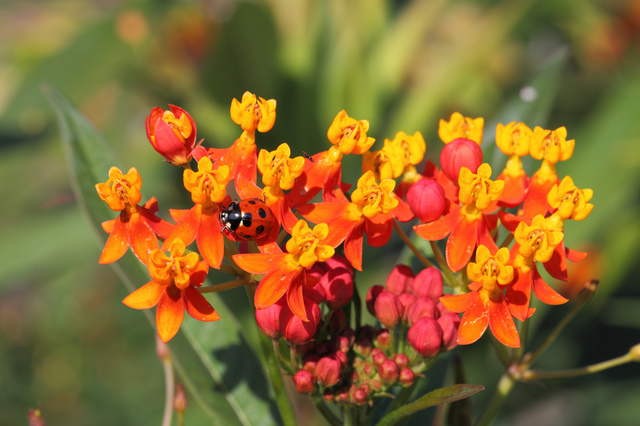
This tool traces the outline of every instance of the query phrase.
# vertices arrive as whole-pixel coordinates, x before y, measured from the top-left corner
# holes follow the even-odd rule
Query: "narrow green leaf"
[[[459,384],[435,390],[423,396],[417,400],[411,403],[398,408],[381,419],[377,426],[389,426],[394,425],[419,411],[434,406],[454,402],[468,397],[484,389],[484,386],[479,385]]]
[[[174,365],[186,387],[191,398],[198,402],[214,424],[235,425],[269,425],[281,423],[258,357],[246,342],[235,318],[217,295],[207,295],[210,301],[223,319],[213,323],[203,323],[186,316],[181,331],[169,344]],[[118,164],[106,141],[86,119],[62,95],[48,87],[45,92],[56,112],[69,165],[74,192],[102,244],[106,241],[106,235],[100,227],[100,222],[114,218],[116,214],[97,196],[94,185],[107,179],[107,173],[110,167]],[[147,268],[128,252],[122,259],[112,265],[127,288],[132,290],[148,281]],[[155,331],[155,320],[147,309],[146,315]]]

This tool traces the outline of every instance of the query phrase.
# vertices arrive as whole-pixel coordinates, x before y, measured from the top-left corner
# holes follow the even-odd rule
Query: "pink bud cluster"
[[[409,343],[417,353],[426,358],[434,356],[442,350],[449,350],[456,346],[457,331],[460,320],[458,315],[448,310],[438,300],[443,294],[443,283],[440,271],[435,268],[428,268],[424,269],[414,276],[412,269],[405,265],[397,265],[387,278],[386,287],[378,285],[371,287],[367,295],[366,301],[369,312],[377,318],[384,327],[393,328],[399,325],[409,327],[407,338]]]

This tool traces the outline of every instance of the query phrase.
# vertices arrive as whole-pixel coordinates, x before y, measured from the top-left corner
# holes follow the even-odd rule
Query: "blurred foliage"
[[[127,292],[110,268],[97,265],[100,248],[73,200],[54,112],[41,92],[43,83],[57,89],[73,102],[105,136],[127,168],[135,164],[143,177],[145,195],[158,197],[162,209],[187,205],[180,188],[181,176],[147,146],[143,120],[154,105],[178,104],[190,112],[209,146],[227,147],[239,133],[229,118],[229,103],[247,90],[279,102],[275,129],[257,140],[261,147],[272,148],[285,141],[297,152],[316,152],[326,148],[326,130],[337,112],[344,108],[352,117],[371,121],[371,134],[381,142],[399,130],[424,133],[432,160],[441,148],[435,131],[439,119],[456,110],[486,119],[485,146],[491,145],[496,123],[524,115],[528,126],[565,127],[577,146],[572,160],[558,166],[559,175],[571,174],[578,187],[595,189],[593,214],[584,222],[567,224],[567,242],[571,247],[598,246],[575,272],[602,278],[596,297],[541,360],[541,368],[569,368],[621,355],[638,339],[640,298],[635,271],[640,233],[640,122],[636,119],[640,96],[640,3],[636,0],[485,1],[439,0],[270,0],[247,2],[228,0],[156,1],[93,0],[4,0],[0,6],[0,111],[0,257],[0,425],[24,424],[28,408],[40,405],[49,424],[158,424],[162,415],[164,379],[154,351],[154,335],[143,316],[119,303]],[[579,379],[518,386],[498,420],[505,424],[640,424],[640,414],[634,404],[640,393],[637,378],[640,369],[634,365]],[[481,383],[488,389],[469,400],[476,413],[491,395],[500,368],[487,341],[459,350],[469,383]],[[365,266],[379,258],[379,269],[368,268],[358,279],[363,288],[379,282],[397,260],[399,252],[386,248],[365,251]],[[221,294],[243,329],[253,319],[241,292]],[[534,328],[543,335],[568,307],[557,307],[534,316]],[[207,415],[193,402],[186,412],[186,424],[201,424]],[[309,424],[314,414],[302,399],[297,405],[300,423]],[[345,166],[345,181],[354,181],[361,167],[355,158]],[[526,104],[540,100],[534,111],[527,112]],[[256,336],[245,336],[251,346]],[[525,90],[529,83],[539,91]]]

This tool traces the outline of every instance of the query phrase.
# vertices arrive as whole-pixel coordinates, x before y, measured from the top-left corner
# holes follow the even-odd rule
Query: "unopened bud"
[[[409,368],[405,368],[400,369],[399,378],[399,382],[405,387],[412,385],[415,378],[415,375],[413,371]]]
[[[27,414],[27,418],[29,422],[29,426],[46,426],[46,423],[42,415],[40,408],[35,408],[37,409],[29,409],[28,413]]]
[[[376,347],[381,349],[384,351],[388,349],[390,345],[391,341],[390,335],[388,330],[386,329],[381,329],[376,337],[375,343]]]
[[[393,361],[397,364],[400,369],[407,367],[409,363],[409,360],[406,354],[402,353],[397,353],[399,354],[396,354],[392,357]]]
[[[387,359],[377,368],[378,373],[383,383],[390,384],[394,383],[398,378],[399,370],[397,365],[394,361]]]
[[[578,300],[583,303],[587,303],[591,301],[596,291],[599,284],[599,280],[588,280],[578,294]]]
[[[483,156],[482,151],[478,144],[474,141],[462,138],[458,138],[446,144],[441,153],[440,162],[442,170],[445,174],[453,183],[458,184],[458,177],[462,167],[467,167],[472,173],[476,173],[478,168],[482,164]]]
[[[424,223],[429,223],[439,218],[445,210],[446,204],[446,200],[444,188],[439,183],[432,179],[428,179],[424,178],[413,184],[409,189],[406,196],[407,202],[411,210],[420,221]]]
[[[402,293],[410,291],[414,275],[412,270],[409,266],[400,264],[394,267],[388,276],[386,282],[386,286],[387,290],[396,295],[401,295]]]
[[[376,368],[382,364],[387,358],[386,354],[380,349],[378,348],[374,348],[371,352],[371,357],[373,364]]]
[[[409,330],[407,338],[411,346],[422,356],[426,358],[436,355],[440,350],[442,343],[442,331],[436,320],[426,317],[419,319]]]
[[[452,312],[448,312],[441,316],[437,320],[438,324],[442,331],[442,345],[445,350],[450,350],[457,346],[458,328],[460,323],[460,319],[459,315]]]
[[[375,301],[375,315],[385,327],[390,328],[395,327],[402,316],[402,306],[396,295],[384,289],[378,296]]]
[[[358,405],[362,405],[366,403],[367,399],[367,392],[361,388],[359,389],[358,389],[354,392],[353,397],[354,403]]]
[[[353,295],[353,275],[350,270],[343,268],[339,268],[335,269],[330,269],[321,279],[319,284],[324,288],[325,295],[326,297],[325,302],[330,309],[338,309],[348,303],[351,299]]]
[[[329,355],[320,359],[316,364],[315,375],[319,384],[324,387],[329,387],[338,383],[340,379],[341,367],[341,361],[332,355]]]
[[[637,344],[631,348],[629,352],[634,362],[640,362],[640,344]]]
[[[375,316],[375,302],[379,294],[384,291],[384,287],[380,285],[373,285],[368,291],[366,298],[366,302],[367,308],[371,315]]]
[[[432,299],[436,302],[443,294],[443,281],[441,272],[436,267],[430,267],[424,269],[417,274],[412,283],[412,292],[417,297],[424,297]]]
[[[315,379],[313,373],[305,369],[297,371],[293,377],[292,375],[292,380],[296,387],[297,392],[303,394],[309,394],[313,392],[315,387]]]
[[[282,309],[283,303],[286,304],[284,297],[281,300],[264,309],[257,309],[255,313],[256,321],[262,332],[273,340],[277,340],[281,337],[280,318],[280,314]]]
[[[303,344],[312,339],[316,331],[317,326],[321,318],[321,312],[319,306],[306,297],[304,301],[307,317],[309,321],[304,321],[292,313],[286,304],[282,306],[282,309],[279,316],[282,333],[285,339],[291,343],[298,345]]]
[[[419,320],[424,317],[432,318],[433,319],[437,319],[439,312],[438,313],[436,302],[432,299],[424,297],[419,297],[413,305],[409,308],[408,317],[409,324],[415,324]]]
[[[182,383],[178,383],[176,386],[173,402],[173,406],[175,411],[179,413],[185,413],[187,406],[187,399],[183,387]]]

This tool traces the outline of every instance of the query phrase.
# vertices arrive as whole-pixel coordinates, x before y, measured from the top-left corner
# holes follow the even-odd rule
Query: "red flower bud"
[[[353,397],[354,402],[358,405],[362,405],[366,403],[367,399],[367,393],[364,389],[360,388],[354,392]]]
[[[306,313],[309,321],[305,322],[293,314],[286,304],[283,304],[280,314],[280,319],[281,331],[285,339],[294,344],[299,345],[308,342],[314,336],[318,324],[321,318],[321,312],[319,306],[309,299],[305,297],[304,301]]]
[[[374,366],[377,367],[383,363],[387,358],[386,354],[380,349],[378,348],[374,348],[371,352],[371,358]]]
[[[195,122],[188,113],[181,108],[173,105],[169,105],[171,111],[166,111],[159,107],[154,107],[151,111],[145,122],[146,131],[148,139],[156,151],[162,155],[173,165],[181,165],[188,164],[192,158],[192,152],[195,148],[196,132]]]
[[[441,273],[437,268],[431,267],[424,269],[417,274],[412,284],[412,292],[417,297],[425,297],[430,298],[436,301],[443,295],[443,281]]]
[[[432,318],[436,320],[439,314],[436,303],[432,299],[421,297],[416,299],[416,302],[410,307],[407,315],[409,324],[415,324],[419,320],[424,317]]]
[[[348,363],[348,359],[346,353],[342,351],[336,351],[332,356],[340,361],[341,366],[341,370],[346,368]]]
[[[378,332],[378,333],[376,337],[376,341],[375,342],[377,347],[383,350],[383,351],[388,349],[391,344],[389,331],[387,329],[383,329]]]
[[[324,290],[326,299],[325,301],[328,307],[332,310],[340,308],[350,301],[353,294],[353,277],[352,272],[344,268],[337,268],[335,269],[331,269],[321,277],[320,284]]]
[[[281,298],[278,302],[264,309],[257,309],[255,313],[257,324],[264,334],[272,339],[276,340],[281,337],[280,318],[282,307],[286,302],[284,298]]]
[[[343,336],[336,336],[333,340],[333,345],[332,345],[335,351],[339,351],[344,353],[348,352],[351,346],[351,345],[348,338]]]
[[[297,371],[293,377],[292,375],[292,380],[296,387],[297,392],[303,394],[308,394],[312,393],[315,387],[315,381],[313,373],[305,369]]]
[[[478,168],[482,164],[483,154],[479,145],[474,141],[462,138],[458,138],[446,144],[441,152],[440,162],[442,170],[449,179],[457,185],[460,171],[462,167],[467,167],[472,173],[476,173]]]
[[[354,273],[353,268],[348,260],[342,255],[337,254],[325,261],[324,264],[327,268],[327,270],[336,269],[346,269],[353,277]]]
[[[339,383],[341,370],[342,369],[340,360],[331,355],[322,358],[316,363],[315,375],[319,384],[324,387],[329,387]]]
[[[402,307],[402,321],[407,324],[409,324],[409,310],[414,303],[416,303],[416,298],[413,294],[409,293],[402,293],[398,298]]]
[[[407,367],[409,363],[409,360],[406,354],[402,353],[398,353],[393,356],[393,361],[397,364],[400,369]]]
[[[378,296],[375,301],[375,315],[385,327],[391,328],[396,326],[402,315],[402,305],[395,294],[385,290],[383,290]]]
[[[384,291],[384,287],[380,285],[373,285],[369,290],[366,297],[366,303],[368,311],[375,317],[375,302],[379,294]]]
[[[437,321],[441,328],[443,333],[442,344],[445,350],[450,350],[454,348],[457,344],[458,332],[458,328],[460,323],[460,319],[459,315],[451,312],[444,314],[437,319]]]
[[[433,356],[439,352],[442,344],[442,331],[436,320],[426,317],[424,317],[418,321],[409,329],[407,338],[411,346],[422,356],[427,358]]]
[[[412,270],[409,266],[405,265],[396,265],[388,276],[386,282],[386,286],[387,290],[396,295],[401,295],[402,293],[410,291],[414,275]]]
[[[326,295],[324,288],[319,281],[316,285],[310,288],[308,287],[303,287],[304,296],[308,297],[310,299],[317,304],[319,304],[325,301]]]
[[[307,370],[314,373],[317,362],[320,358],[320,356],[316,354],[309,354],[304,357],[302,363],[303,361],[303,369]]]
[[[406,200],[411,210],[420,221],[424,223],[432,222],[440,217],[446,208],[446,203],[445,190],[439,183],[434,180],[425,178],[418,181],[411,186],[407,193]]]
[[[377,370],[379,375],[383,383],[390,384],[394,383],[398,378],[399,370],[397,365],[394,361],[387,359],[378,366]]]
[[[405,387],[412,385],[415,378],[415,375],[413,371],[409,368],[405,368],[400,369],[399,378],[399,382]]]

